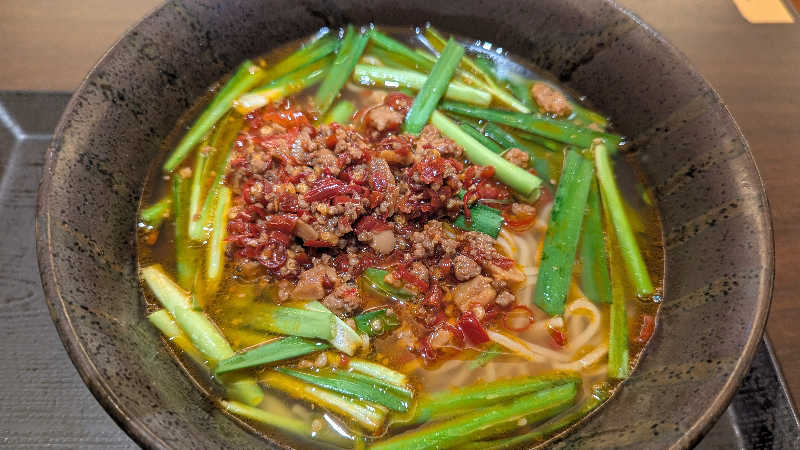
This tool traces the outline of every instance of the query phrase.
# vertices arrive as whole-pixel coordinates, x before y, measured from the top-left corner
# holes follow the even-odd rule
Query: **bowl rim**
[[[715,88],[702,73],[697,70],[686,55],[655,29],[630,10],[613,0],[603,0],[627,16],[642,28],[645,32],[684,64],[709,88],[713,99],[721,106],[742,142],[747,160],[751,164],[758,182],[758,193],[765,207],[761,212],[765,227],[766,234],[759,236],[759,243],[765,246],[767,259],[766,276],[761,281],[758,293],[755,317],[743,349],[724,385],[695,422],[672,447],[677,448],[691,448],[699,442],[716,422],[726,409],[739,387],[749,368],[764,334],[773,294],[775,273],[775,250],[774,229],[771,209],[765,188],[763,179],[753,156],[749,142],[725,101],[721,97]],[[646,357],[647,345],[641,357]]]
[[[128,414],[124,405],[101,375],[98,368],[79,339],[66,307],[67,303],[60,290],[51,251],[50,193],[52,186],[51,174],[57,161],[59,141],[78,102],[78,94],[86,89],[89,79],[139,26],[151,20],[173,1],[164,0],[131,26],[108,48],[87,73],[73,93],[59,120],[47,149],[37,196],[37,208],[35,224],[36,252],[45,301],[61,341],[79,375],[95,398],[121,429],[139,445],[146,448],[169,448],[166,442],[141,419]],[[766,255],[767,264],[758,291],[756,310],[745,344],[723,386],[692,426],[670,448],[689,448],[698,443],[725,410],[746,374],[764,332],[773,294],[775,271],[775,248],[773,219],[763,180],[747,140],[727,105],[713,86],[694,66],[687,56],[656,30],[629,9],[613,0],[600,0],[634,22],[654,41],[682,63],[709,88],[713,100],[720,105],[732,124],[745,149],[744,153],[758,181],[757,189],[764,208],[758,213],[764,221],[765,233],[758,236],[758,243]],[[560,440],[565,433],[555,435],[555,441]],[[647,353],[647,345],[642,354],[643,359]],[[662,326],[657,317],[656,328]]]

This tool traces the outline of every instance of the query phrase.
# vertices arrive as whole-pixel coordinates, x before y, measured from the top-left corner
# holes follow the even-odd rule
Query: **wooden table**
[[[800,172],[800,34],[800,16],[794,15],[796,24],[748,24],[729,0],[620,0],[628,7],[657,29],[686,54],[723,97],[748,138],[766,186],[772,209],[775,232],[777,270],[772,308],[768,324],[768,331],[794,397],[800,400],[800,353],[794,348],[800,341],[800,303],[796,300],[800,289],[800,191],[795,180]],[[125,1],[121,0],[64,0],[57,2],[41,0],[4,0],[0,13],[0,90],[74,90],[88,69],[124,31],[160,2],[156,0]]]

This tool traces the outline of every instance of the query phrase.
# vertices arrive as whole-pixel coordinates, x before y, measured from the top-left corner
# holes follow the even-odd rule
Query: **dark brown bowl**
[[[633,376],[605,407],[555,444],[558,448],[575,446],[647,448],[686,447],[695,444],[728,404],[754,354],[768,312],[774,272],[772,228],[764,188],[745,139],[719,96],[677,50],[641,21],[612,2],[597,0],[484,2],[480,0],[381,0],[369,2],[346,0],[203,0],[168,2],[128,32],[93,69],[68,104],[48,152],[39,197],[37,236],[39,262],[48,305],[65,347],[88,387],[117,422],[142,446],[160,448],[264,447],[268,443],[238,426],[199,391],[165,350],[156,330],[145,321],[138,281],[134,234],[136,213],[146,172],[180,115],[242,59],[263,53],[271,47],[309,34],[322,26],[338,26],[344,23],[402,25],[431,23],[458,34],[491,41],[531,61],[574,90],[587,95],[633,141],[634,155],[653,187],[664,225],[666,268],[664,302],[654,336]]]

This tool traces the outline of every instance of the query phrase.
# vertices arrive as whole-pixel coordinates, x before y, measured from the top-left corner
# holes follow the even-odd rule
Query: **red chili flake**
[[[511,214],[511,208],[505,208],[502,212],[506,226],[513,231],[518,232],[526,231],[534,226],[536,219],[536,210],[534,209],[529,212],[525,212],[518,214]]]
[[[647,314],[643,314],[641,317],[642,320],[638,337],[636,338],[636,342],[643,344],[647,342],[653,334],[654,328],[654,316]]]
[[[402,134],[404,135],[395,135],[389,136],[383,139],[378,143],[378,147],[395,152],[396,153],[401,156],[410,155],[413,144],[412,138],[408,135]]]
[[[502,257],[496,257],[491,260],[491,263],[505,270],[509,270],[513,267],[515,263],[513,259]]]
[[[452,262],[451,258],[447,257],[442,257],[439,262],[439,267],[442,272],[442,276],[445,276],[449,274],[451,270]]]
[[[263,218],[266,217],[266,210],[262,207],[257,204],[252,204],[245,207],[240,213],[240,215],[245,215],[251,220],[255,217],[259,217]]]
[[[294,213],[298,213],[300,212],[298,195],[293,194],[284,192],[280,195],[279,200],[279,210],[286,212]]]
[[[392,92],[387,95],[384,99],[384,105],[388,106],[394,110],[406,114],[414,100],[411,97],[401,92]]]
[[[458,323],[459,328],[468,341],[475,345],[479,345],[490,340],[490,339],[486,331],[482,326],[480,322],[470,310],[461,314]]]
[[[422,304],[429,307],[437,307],[441,305],[442,300],[444,296],[444,292],[439,285],[435,283],[431,283],[425,294]]]
[[[284,265],[287,259],[287,251],[286,246],[281,241],[275,240],[270,240],[257,258],[258,261],[270,270],[275,270]]]
[[[333,198],[333,202],[332,202],[334,205],[347,203],[353,201],[353,198],[347,195],[338,195],[334,197]]]
[[[277,215],[273,215],[265,219],[265,230],[272,231],[280,231],[286,233],[292,233],[293,230],[297,221],[297,216],[290,214],[281,214]]]
[[[407,265],[403,264],[395,267],[393,271],[393,275],[397,278],[405,282],[414,286],[423,292],[428,290],[429,284],[416,276],[409,271]]]
[[[375,208],[382,202],[384,198],[384,194],[381,193],[376,191],[371,191],[369,194],[370,208]]]
[[[375,231],[375,232],[388,230],[392,229],[391,225],[384,221],[378,219],[373,216],[362,216],[358,221],[354,227],[357,233],[361,233],[367,231]]]
[[[342,274],[347,273],[350,267],[350,259],[348,254],[344,253],[338,255],[334,260],[334,266],[337,271],[337,273]]]
[[[228,222],[227,229],[229,234],[239,234],[244,232],[247,228],[246,224],[240,220],[237,220]]]
[[[467,191],[463,198],[463,205],[464,211],[463,211],[465,218],[468,222],[471,221],[471,211],[470,207],[478,197],[477,191],[471,189]]]
[[[300,252],[295,255],[295,259],[297,263],[300,267],[307,268],[309,268],[313,263],[312,259],[311,258],[308,254],[304,252]]]
[[[333,133],[326,137],[326,139],[325,144],[328,149],[334,149],[338,141],[338,139],[335,133]]]
[[[484,322],[490,322],[498,316],[504,312],[504,308],[499,305],[495,303],[493,303],[485,307]],[[472,309],[472,305],[470,305],[470,309]]]
[[[438,328],[447,330],[451,333],[456,341],[455,343],[460,346],[463,346],[465,340],[465,336],[461,329],[448,322],[444,320],[437,324]]]
[[[370,188],[377,191],[385,191],[387,188],[389,182],[388,178],[384,172],[379,170],[374,170],[370,172],[369,184]]]
[[[230,161],[231,168],[235,168],[233,169],[245,167],[248,163],[247,159],[244,157],[235,157],[237,158],[232,158]]]
[[[276,241],[281,243],[285,246],[287,246],[291,240],[291,235],[285,232],[281,231],[270,231],[268,235],[270,241]]]
[[[431,184],[436,183],[441,184],[443,180],[443,176],[447,165],[445,159],[439,157],[425,159],[414,164],[411,169],[412,173],[417,173],[421,182],[425,184]]]
[[[438,352],[431,347],[429,340],[429,336],[425,336],[419,340],[419,349],[420,355],[423,359],[423,361],[427,364],[434,362],[438,356]]]
[[[262,115],[262,120],[276,123],[286,128],[293,127],[297,127],[311,124],[304,113],[293,108],[289,102],[283,102],[277,110],[271,107],[267,107]]]
[[[346,185],[340,180],[334,177],[326,176],[316,180],[309,191],[304,194],[304,199],[309,202],[325,200],[338,195],[345,193]]]
[[[548,332],[553,340],[554,343],[560,347],[564,347],[567,343],[567,338],[565,332],[560,328],[548,327]]]
[[[358,261],[357,265],[353,269],[353,277],[361,275],[365,269],[371,267],[375,267],[377,259],[374,253],[370,250],[364,251],[358,255]]]
[[[501,200],[510,198],[511,194],[507,187],[499,182],[490,180],[483,180],[477,186],[477,194],[479,199],[492,199]]]
[[[535,320],[534,312],[529,308],[523,305],[515,305],[503,316],[503,324],[508,329],[517,332],[521,332],[527,330],[532,325]]]

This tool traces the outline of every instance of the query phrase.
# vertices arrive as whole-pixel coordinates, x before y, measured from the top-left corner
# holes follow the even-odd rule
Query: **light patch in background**
[[[781,0],[733,0],[733,1],[740,13],[748,22],[756,24],[767,23],[795,23],[793,15]]]

